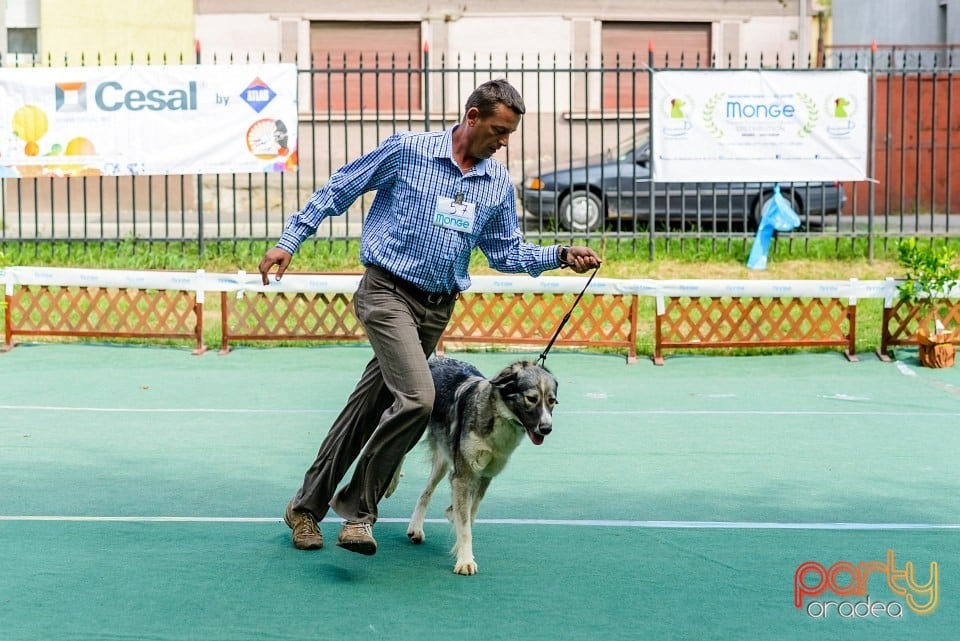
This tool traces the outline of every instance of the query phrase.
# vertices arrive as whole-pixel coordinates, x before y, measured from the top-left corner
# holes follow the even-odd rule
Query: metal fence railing
[[[540,242],[585,238],[611,240],[642,255],[665,243],[748,243],[753,236],[750,218],[756,212],[763,190],[749,183],[679,185],[652,205],[615,196],[575,199],[558,194],[547,204],[523,200],[522,186],[543,174],[629,152],[648,127],[649,66],[637,57],[589,60],[521,56],[515,59],[431,58],[425,52],[423,58],[376,57],[351,67],[330,58],[300,66],[299,170],[288,174],[223,174],[198,176],[52,177],[0,179],[0,248],[16,245],[39,249],[52,242],[64,242],[79,251],[98,246],[129,243],[148,251],[166,251],[171,243],[203,253],[206,243],[273,242],[289,214],[299,209],[334,170],[396,131],[447,128],[458,122],[463,103],[473,87],[489,77],[506,77],[521,90],[528,107],[520,128],[502,157],[518,185],[518,205],[527,237]],[[793,196],[807,215],[792,237],[801,253],[807,241],[824,238],[871,247],[903,236],[960,237],[960,226],[952,217],[960,205],[960,94],[960,77],[950,49],[927,51],[831,51],[823,66],[835,68],[869,69],[873,182],[841,184],[847,199],[839,215],[829,210],[828,195],[820,185],[790,185]],[[343,216],[326,221],[316,235],[319,242],[359,238],[369,199],[359,199]],[[671,67],[746,68],[748,61],[667,58]],[[795,67],[795,61],[761,60],[748,68]],[[232,60],[215,64],[246,64]]]

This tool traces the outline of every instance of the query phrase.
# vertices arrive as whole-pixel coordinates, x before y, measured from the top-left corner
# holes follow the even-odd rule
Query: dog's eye
[[[536,394],[525,394],[524,397],[525,402],[530,405],[536,405],[540,397]]]

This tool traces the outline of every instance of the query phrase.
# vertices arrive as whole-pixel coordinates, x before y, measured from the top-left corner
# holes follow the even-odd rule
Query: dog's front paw
[[[478,571],[478,566],[474,559],[471,558],[467,560],[458,559],[454,568],[454,573],[461,575],[475,575]]]
[[[411,542],[415,544],[421,544],[425,538],[425,534],[423,528],[415,528],[411,526],[406,533]]]

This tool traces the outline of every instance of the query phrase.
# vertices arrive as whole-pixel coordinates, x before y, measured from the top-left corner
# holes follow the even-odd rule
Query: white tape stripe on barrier
[[[262,285],[260,274],[251,274],[243,271],[233,274],[225,273],[111,270],[18,266],[0,271],[8,295],[16,285],[76,286],[175,290],[222,292],[290,292],[355,293],[361,274],[287,274],[278,283],[271,274],[269,285]],[[595,278],[586,292],[596,295],[611,294],[659,297],[791,297],[848,299],[853,303],[860,299],[883,299],[888,307],[897,297],[897,280],[890,278],[882,280],[775,280],[675,279],[671,280]],[[472,277],[471,293],[542,293],[579,294],[588,278],[579,276],[542,276],[535,278],[525,275],[478,275]],[[960,286],[949,292],[950,297],[960,297]]]
[[[205,283],[207,279],[203,271],[188,272],[107,270],[46,267],[9,267],[5,271],[8,275],[8,283],[20,285],[72,286],[89,287],[181,290],[196,291],[201,283]]]
[[[851,416],[918,417],[960,417],[960,410],[948,411],[848,410],[719,410],[641,409],[631,410],[572,409],[564,409],[564,416],[753,416],[834,416],[847,417]],[[0,410],[8,412],[57,412],[170,414],[337,414],[339,409],[305,408],[203,408],[182,408],[160,407],[150,408],[30,405],[0,404]]]

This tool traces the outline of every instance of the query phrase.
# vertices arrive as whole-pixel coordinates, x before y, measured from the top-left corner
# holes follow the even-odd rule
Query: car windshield
[[[616,157],[618,161],[629,161],[633,160],[635,150],[649,141],[649,125],[645,124],[639,125],[634,135],[623,140],[618,144]]]

